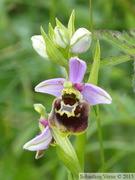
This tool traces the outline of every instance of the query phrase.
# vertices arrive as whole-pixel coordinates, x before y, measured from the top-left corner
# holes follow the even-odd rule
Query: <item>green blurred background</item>
[[[67,25],[68,19],[73,9],[77,12],[75,22],[76,28],[83,27],[90,29],[90,13],[88,0],[37,0],[0,0],[0,180],[42,180],[46,179],[51,180],[62,180],[66,179],[66,172],[65,168],[58,160],[54,146],[49,148],[42,159],[34,160],[35,152],[30,152],[22,149],[22,146],[39,132],[37,120],[39,116],[34,110],[33,103],[41,103],[46,106],[48,113],[51,109],[51,104],[54,98],[52,96],[34,92],[34,87],[40,82],[46,79],[63,76],[60,68],[53,63],[46,61],[35,52],[32,46],[30,38],[34,35],[40,34],[40,26],[44,26],[43,27],[47,33],[48,27],[50,21],[54,26],[55,16],[65,25]],[[105,154],[107,172],[135,172],[135,95],[132,89],[133,62],[129,61],[120,65],[100,70],[99,85],[111,95],[114,102],[110,105],[100,105]],[[103,29],[118,30],[120,31],[135,28],[135,0],[97,0],[93,2],[93,15],[94,27],[96,30]],[[87,135],[86,159],[85,168],[85,172],[101,172],[101,164],[98,137],[97,126],[93,111],[91,109],[91,121]],[[100,41],[101,47],[101,56],[106,58],[110,55],[116,55],[121,53],[120,51],[106,42]],[[80,56],[88,62],[91,58],[91,50]],[[71,138],[74,144],[74,137]]]

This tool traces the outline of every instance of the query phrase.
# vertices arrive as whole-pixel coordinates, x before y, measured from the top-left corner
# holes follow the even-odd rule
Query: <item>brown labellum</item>
[[[67,94],[63,96],[62,97],[62,98],[59,97],[55,99],[53,103],[52,110],[49,116],[49,120],[50,126],[58,128],[58,129],[64,133],[71,134],[78,134],[82,133],[87,129],[88,125],[88,120],[90,108],[89,103],[85,100],[77,100],[74,94]]]

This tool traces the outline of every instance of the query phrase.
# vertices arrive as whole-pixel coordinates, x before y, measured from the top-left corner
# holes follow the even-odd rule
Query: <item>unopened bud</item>
[[[36,35],[31,37],[33,47],[38,54],[46,59],[50,59],[49,58],[46,52],[46,47],[45,42],[43,36],[40,35]]]
[[[54,40],[57,45],[63,48],[67,48],[66,47],[68,44],[68,40],[65,35],[64,32],[60,27],[56,26],[54,30]]]
[[[89,48],[90,47],[91,39],[91,32],[84,28],[79,28],[72,37],[71,39],[70,46],[70,50],[72,53],[76,53],[77,54],[86,52]]]

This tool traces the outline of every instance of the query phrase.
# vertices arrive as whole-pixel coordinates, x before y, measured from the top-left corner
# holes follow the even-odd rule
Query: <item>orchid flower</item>
[[[82,133],[87,130],[88,124],[88,120],[90,108],[90,106],[98,104],[110,104],[112,100],[110,96],[106,91],[99,87],[92,84],[87,83],[83,83],[82,81],[84,77],[86,69],[86,63],[78,58],[74,57],[72,57],[69,62],[69,79],[67,80],[63,78],[58,78],[46,80],[42,82],[35,87],[35,91],[39,92],[44,93],[50,94],[57,97],[54,101],[53,105],[52,110],[49,116],[49,123],[51,127],[59,129],[63,134],[63,136],[67,136],[69,134],[77,134],[75,135]]]
[[[44,153],[45,149],[47,149],[52,141],[52,136],[49,125],[48,124],[48,120],[43,119],[39,119],[39,125],[41,132],[41,134],[40,134],[28,142],[23,146],[23,150],[24,149],[31,151],[37,151],[36,158],[37,159],[41,157],[42,157],[43,153]]]

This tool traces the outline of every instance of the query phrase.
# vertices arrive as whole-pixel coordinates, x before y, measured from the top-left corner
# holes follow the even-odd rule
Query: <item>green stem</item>
[[[84,172],[84,162],[85,154],[86,138],[86,132],[82,134],[78,136],[77,135],[76,142],[76,153],[78,157],[80,165]],[[92,0],[88,1],[90,2],[90,23],[91,27],[92,39],[92,52],[94,58],[94,37],[93,28],[94,30],[93,24],[92,9]]]
[[[105,163],[104,151],[103,144],[102,131],[100,118],[99,111],[99,106],[97,105],[93,107],[95,111],[96,118],[98,129],[98,135],[100,147],[100,152],[102,167],[102,172],[104,172],[105,174],[106,170]]]
[[[53,26],[55,25],[55,21],[56,7],[56,1],[55,0],[51,0],[50,14],[50,21]]]
[[[79,162],[82,169],[84,172],[84,162],[85,152],[86,138],[86,132],[82,134],[78,136],[77,135],[76,142],[76,153],[78,157]]]
[[[94,29],[93,20],[92,7],[92,0],[89,0],[90,8],[90,23],[92,36],[92,56],[94,59]]]
[[[99,41],[97,41],[95,54],[94,55],[94,60],[91,71],[88,81],[88,83],[95,84],[96,86],[98,81],[98,77],[100,62],[100,46]],[[98,134],[99,138],[100,150],[101,157],[102,167],[103,172],[106,172],[105,163],[104,152],[103,145],[102,132],[100,120],[99,111],[99,106],[97,105],[95,106],[94,107],[95,112],[98,128]]]

